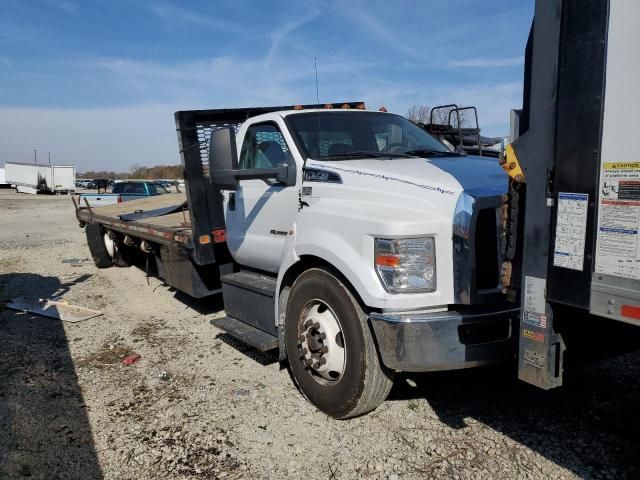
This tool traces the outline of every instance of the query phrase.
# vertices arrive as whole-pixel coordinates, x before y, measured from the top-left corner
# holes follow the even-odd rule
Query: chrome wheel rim
[[[113,258],[115,254],[115,241],[110,238],[108,233],[105,233],[103,237],[104,243],[108,253],[111,258]]]
[[[335,313],[327,303],[318,299],[313,299],[304,306],[299,325],[299,331],[298,346],[301,360],[307,370],[314,378],[322,383],[339,381],[344,373],[346,364],[346,352],[343,335],[339,320]]]

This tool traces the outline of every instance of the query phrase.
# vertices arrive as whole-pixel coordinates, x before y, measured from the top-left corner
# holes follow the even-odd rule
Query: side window
[[[250,169],[273,168],[283,164],[291,164],[291,154],[289,150],[282,134],[276,125],[269,123],[250,126],[247,131],[244,138],[239,161],[239,169]]]
[[[158,195],[158,193],[157,188],[155,184],[148,184],[148,187],[149,195]]]

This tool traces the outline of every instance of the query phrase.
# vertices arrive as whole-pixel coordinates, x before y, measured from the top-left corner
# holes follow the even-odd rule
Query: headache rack
[[[480,134],[480,130],[477,110],[475,106],[460,107],[454,103],[433,107],[430,113],[429,124],[420,124],[427,132],[454,146],[457,152],[483,156],[498,157],[502,151],[490,147],[502,142],[501,138],[484,137]]]

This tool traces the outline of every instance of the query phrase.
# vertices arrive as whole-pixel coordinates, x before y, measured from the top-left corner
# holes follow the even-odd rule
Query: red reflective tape
[[[216,243],[221,243],[226,242],[226,230],[224,229],[219,229],[215,230],[212,230],[213,242]]]
[[[640,320],[640,307],[628,305],[622,305],[621,308],[621,315],[625,317]]]

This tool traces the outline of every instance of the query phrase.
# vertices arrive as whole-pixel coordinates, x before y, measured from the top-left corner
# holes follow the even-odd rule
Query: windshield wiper
[[[363,151],[354,151],[352,152],[348,152],[332,155],[324,156],[320,157],[320,160],[333,159],[345,159],[368,158],[409,158],[412,156],[404,153],[389,153],[385,152]]]
[[[407,154],[417,156],[425,155],[432,156],[463,156],[457,152],[426,149],[418,149],[414,150],[405,152]]]

